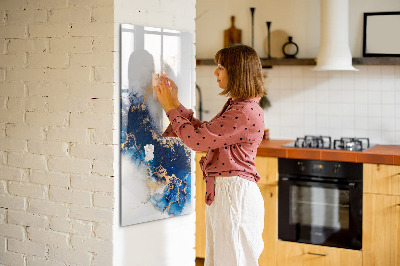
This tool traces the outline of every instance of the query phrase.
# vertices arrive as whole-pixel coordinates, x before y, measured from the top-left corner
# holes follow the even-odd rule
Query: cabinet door
[[[258,156],[255,158],[255,162],[257,170],[261,178],[258,183],[264,185],[277,185],[278,183],[278,160],[277,158],[269,157]]]
[[[364,193],[373,193],[393,195],[400,195],[400,166],[393,165],[373,164],[363,164],[363,187]]]
[[[199,165],[199,161],[201,157],[206,155],[206,153],[196,153],[195,158],[196,168],[195,172],[196,176],[195,187],[196,185],[196,192],[195,196],[196,202],[196,234],[195,239],[196,237],[196,257],[205,258],[206,233],[205,218],[205,211],[206,205],[204,199],[205,192],[206,188],[205,187],[205,183],[203,180],[203,174],[201,170]]]
[[[278,241],[277,250],[277,265],[280,266],[347,266],[362,266],[362,252],[360,251],[313,245],[282,241]]]
[[[264,243],[264,249],[259,259],[259,266],[269,266],[276,265],[276,260],[275,256],[276,252],[277,234],[277,220],[278,188],[277,186],[273,186],[259,185],[264,201],[264,210],[265,208],[264,223],[263,237]]]
[[[371,194],[364,194],[363,201],[363,266],[378,266],[382,265],[395,266],[400,266],[400,196],[395,196]]]

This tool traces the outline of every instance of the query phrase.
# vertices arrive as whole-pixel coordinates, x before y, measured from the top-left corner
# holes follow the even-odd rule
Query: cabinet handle
[[[324,256],[328,256],[328,254],[322,254],[318,253],[308,252],[308,254],[313,255]]]

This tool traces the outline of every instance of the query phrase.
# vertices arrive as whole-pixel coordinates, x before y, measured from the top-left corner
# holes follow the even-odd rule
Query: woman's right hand
[[[163,81],[165,81],[169,82],[171,90],[171,94],[173,103],[176,109],[177,108],[178,108],[180,104],[179,100],[178,99],[178,88],[176,84],[169,78],[168,78],[166,74],[163,74],[159,77],[166,79]]]

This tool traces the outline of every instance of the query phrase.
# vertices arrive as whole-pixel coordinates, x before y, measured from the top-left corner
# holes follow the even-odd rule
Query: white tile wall
[[[266,124],[266,128],[270,128],[270,137],[276,139],[291,139],[308,134],[319,134],[331,136],[335,138],[346,137],[370,137],[371,143],[384,144],[400,144],[400,66],[372,66],[358,65],[359,72],[338,71],[334,72],[316,72],[312,70],[313,66],[275,66],[271,69],[264,70],[266,77],[265,83],[268,91],[268,97],[272,105],[269,109],[264,111]],[[203,110],[210,111],[203,114],[203,120],[209,120],[221,109],[227,98],[217,95],[220,90],[213,75],[214,66],[198,66],[196,81],[202,91]]]

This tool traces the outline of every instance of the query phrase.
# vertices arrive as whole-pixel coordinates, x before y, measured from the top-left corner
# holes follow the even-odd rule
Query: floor
[[[202,258],[196,258],[195,263],[196,261],[196,266],[204,266],[204,259]]]

